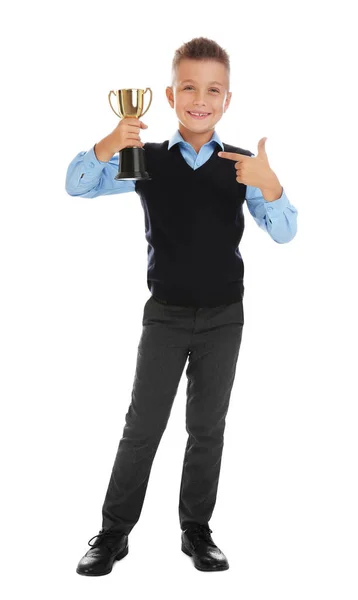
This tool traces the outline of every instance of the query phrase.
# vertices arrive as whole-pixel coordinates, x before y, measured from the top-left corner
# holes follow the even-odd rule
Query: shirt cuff
[[[268,201],[264,199],[264,205],[270,216],[275,216],[275,213],[282,213],[282,212],[288,205],[288,199],[285,193],[284,188],[281,195],[278,199],[272,201]]]
[[[107,163],[109,162],[100,161],[97,157],[94,150],[94,145],[91,149],[84,153],[83,158],[83,163],[86,169],[86,170],[91,171],[102,171],[104,166],[109,164]]]

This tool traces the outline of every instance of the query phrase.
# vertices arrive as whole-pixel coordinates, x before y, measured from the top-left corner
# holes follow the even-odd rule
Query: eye
[[[217,89],[212,88],[210,89],[216,92],[219,93],[221,92]],[[183,89],[185,90],[194,87],[192,86],[187,86]]]

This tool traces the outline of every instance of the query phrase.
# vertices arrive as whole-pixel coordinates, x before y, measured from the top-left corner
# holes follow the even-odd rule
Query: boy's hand
[[[123,117],[117,126],[108,137],[113,152],[119,152],[124,148],[130,146],[142,147],[144,144],[140,139],[140,130],[149,127],[140,120],[140,119],[132,117]]]
[[[273,189],[279,185],[279,181],[276,175],[269,165],[268,159],[265,148],[265,143],[268,137],[263,137],[258,143],[258,152],[256,157],[252,157],[238,153],[226,152],[219,152],[217,156],[236,161],[234,166],[236,169],[236,180],[240,183],[251,186],[260,188],[262,190],[268,190]]]

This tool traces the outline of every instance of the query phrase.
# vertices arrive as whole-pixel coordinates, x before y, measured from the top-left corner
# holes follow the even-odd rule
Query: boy
[[[133,392],[102,510],[102,528],[77,566],[77,573],[85,575],[102,575],[110,572],[114,562],[128,554],[128,536],[140,516],[153,460],[168,420],[183,370],[188,358],[186,425],[188,436],[183,465],[179,503],[182,551],[193,558],[194,566],[201,571],[221,571],[229,568],[228,559],[215,544],[208,524],[215,506],[220,470],[225,424],[244,324],[243,297],[243,262],[238,247],[244,228],[243,204],[246,199],[250,213],[258,224],[278,243],[287,243],[295,236],[297,228],[297,211],[289,202],[276,175],[269,166],[265,149],[265,138],[259,141],[256,158],[250,151],[222,143],[214,127],[228,107],[231,99],[228,55],[216,42],[202,37],[191,40],[176,51],[173,61],[172,86],[166,89],[167,100],[179,119],[179,129],[171,139],[161,143],[141,143],[139,133],[146,125],[137,118],[123,118],[113,132],[87,152],[80,152],[69,164],[65,188],[69,195],[87,197],[136,191],[140,197],[145,216],[146,238],[148,242],[148,267],[147,282],[151,295],[145,304]],[[149,180],[115,180],[119,161],[112,156],[126,146],[144,146]]]

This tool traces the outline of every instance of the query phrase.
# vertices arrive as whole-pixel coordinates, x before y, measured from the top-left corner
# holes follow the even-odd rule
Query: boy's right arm
[[[148,127],[137,118],[124,118],[111,134],[96,144],[88,152],[83,151],[77,154],[68,166],[66,175],[65,190],[69,195],[93,198],[102,195],[114,194],[135,191],[135,180],[115,180],[114,176],[118,173],[119,157],[114,155],[123,148],[129,146],[143,146],[139,136],[140,129]]]
[[[70,163],[67,170],[65,188],[66,192],[72,196],[79,196],[87,198],[93,198],[102,195],[114,194],[135,191],[135,180],[115,180],[114,178],[118,171],[119,160],[118,155],[111,158],[108,162],[104,162],[97,159],[94,146],[90,150],[79,152]]]

